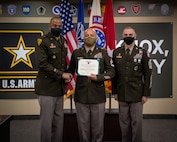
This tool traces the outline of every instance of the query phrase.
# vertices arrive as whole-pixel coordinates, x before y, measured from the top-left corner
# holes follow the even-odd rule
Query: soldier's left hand
[[[91,80],[97,80],[97,75],[95,74],[89,74],[91,75],[87,77]]]
[[[142,96],[142,104],[144,104],[148,101],[148,97],[144,96]]]
[[[71,73],[64,73],[63,72],[62,77],[65,81],[65,83],[67,83],[71,81],[73,77]]]

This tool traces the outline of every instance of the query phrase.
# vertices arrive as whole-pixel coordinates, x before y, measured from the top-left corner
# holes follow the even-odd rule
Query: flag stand
[[[109,112],[111,112],[111,93],[109,93]]]
[[[70,97],[70,110],[72,113],[73,108],[72,99],[72,94]]]

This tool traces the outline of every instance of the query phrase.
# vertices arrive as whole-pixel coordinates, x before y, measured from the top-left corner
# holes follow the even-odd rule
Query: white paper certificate
[[[78,72],[77,70],[78,75],[83,76],[88,76],[92,74],[97,74],[95,75],[99,74],[99,59],[78,59]]]

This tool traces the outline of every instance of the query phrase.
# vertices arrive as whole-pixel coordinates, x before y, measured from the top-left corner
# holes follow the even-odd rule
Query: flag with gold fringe
[[[69,0],[61,0],[61,3],[60,16],[62,20],[62,26],[63,24],[62,31],[62,35],[66,38],[67,42],[68,52],[67,62],[69,65],[71,57],[72,53],[77,47],[76,32],[75,34],[74,24],[72,22],[72,15],[70,11],[71,7]],[[74,77],[70,83],[69,83],[68,87],[68,91],[64,99],[65,100],[74,93],[76,77],[74,75]]]
[[[115,41],[116,37],[115,32],[114,17],[113,13],[112,0],[106,0],[106,4],[104,16],[103,23],[103,30],[105,35],[106,41],[106,48],[109,56],[112,57],[112,53],[116,46],[116,42]],[[106,81],[105,82],[106,91],[109,93],[112,93],[112,89],[111,80],[108,80]]]

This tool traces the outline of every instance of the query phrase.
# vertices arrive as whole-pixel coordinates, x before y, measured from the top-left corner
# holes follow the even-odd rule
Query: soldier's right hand
[[[71,81],[73,77],[74,76],[70,73],[64,73],[63,72],[62,77],[65,81],[65,83],[67,83]]]
[[[117,94],[113,94],[113,98],[117,101],[118,101],[118,95]]]

